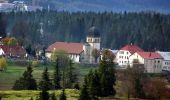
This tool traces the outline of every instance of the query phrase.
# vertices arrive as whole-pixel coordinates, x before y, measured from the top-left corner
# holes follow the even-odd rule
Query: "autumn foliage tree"
[[[160,79],[155,78],[147,81],[146,80],[144,87],[143,87],[147,98],[149,99],[160,100],[166,99],[170,99],[170,90],[166,85],[165,81],[164,81]]]
[[[2,70],[2,71],[6,69],[7,65],[6,59],[3,57],[1,57],[0,60],[0,70]]]
[[[122,92],[127,96],[128,100],[130,97],[142,98],[146,97],[145,96],[143,88],[143,82],[145,78],[144,71],[144,66],[137,63],[134,63],[136,64],[132,64],[134,65],[130,67],[131,66],[126,67],[128,68],[124,70],[121,75],[120,78],[122,85],[121,84]]]
[[[97,62],[97,60],[100,56],[100,51],[95,48],[95,49],[92,50],[92,56],[94,57],[95,61],[96,64]]]

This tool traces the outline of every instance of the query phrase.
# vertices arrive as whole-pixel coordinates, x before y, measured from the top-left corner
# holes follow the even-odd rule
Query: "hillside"
[[[111,11],[116,12],[129,11],[133,12],[136,11],[155,11],[165,13],[169,13],[170,11],[170,0],[33,0],[25,0],[28,4],[32,4],[30,3],[33,2],[37,5],[42,6],[45,8],[48,8],[48,5],[50,9],[55,10],[63,11],[64,10],[72,12],[79,11]],[[9,0],[12,1],[14,0]]]

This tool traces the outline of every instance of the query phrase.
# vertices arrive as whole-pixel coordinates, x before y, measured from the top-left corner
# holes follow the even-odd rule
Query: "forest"
[[[170,44],[169,46],[170,40],[170,14],[162,14],[154,12],[140,12],[136,13],[124,12],[120,13],[106,12],[99,13],[91,12],[76,12],[72,13],[64,11],[59,12],[55,11],[50,11],[42,10],[44,11],[28,12],[16,12],[0,13],[0,34],[2,37],[7,36],[12,36],[18,39],[21,44],[26,47],[30,45],[33,47],[39,47],[43,46],[48,47],[48,45],[57,41],[74,42],[78,42],[85,43],[86,36],[88,33],[88,29],[93,26],[96,26],[100,32],[102,41],[101,40],[101,44],[102,48],[118,49],[127,44],[134,44],[138,45],[147,51],[163,50],[166,51],[170,50]],[[42,28],[44,30],[41,30],[41,26]]]

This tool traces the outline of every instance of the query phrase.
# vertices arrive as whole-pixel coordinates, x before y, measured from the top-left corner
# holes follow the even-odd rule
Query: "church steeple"
[[[100,43],[100,33],[98,29],[94,26],[92,27],[88,30],[88,32],[86,42],[89,43]]]

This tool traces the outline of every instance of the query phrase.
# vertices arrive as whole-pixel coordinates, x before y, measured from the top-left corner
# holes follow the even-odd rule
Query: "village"
[[[93,26],[88,30],[88,34],[85,43],[62,42],[56,42],[48,46],[48,47],[45,51],[45,57],[42,58],[44,58],[49,61],[50,61],[53,51],[62,50],[66,52],[73,61],[75,63],[95,64],[99,63],[100,60],[102,60],[102,51],[107,50],[111,52],[115,57],[114,61],[113,62],[117,65],[116,69],[125,69],[129,66],[132,66],[135,60],[136,61],[137,59],[137,63],[143,65],[146,73],[161,73],[164,71],[170,72],[170,52],[164,51],[145,51],[141,48],[134,44],[127,44],[123,47],[118,50],[116,49],[106,48],[102,48],[100,45],[102,41],[101,40],[100,34],[99,30],[95,27]],[[24,57],[26,61],[29,56],[24,47],[23,47],[19,45],[6,45],[1,42],[0,49],[0,55],[12,59],[12,58],[16,58],[19,60],[23,60]],[[36,57],[32,59],[38,59],[39,56],[41,56],[42,50],[40,50],[36,52]]]

